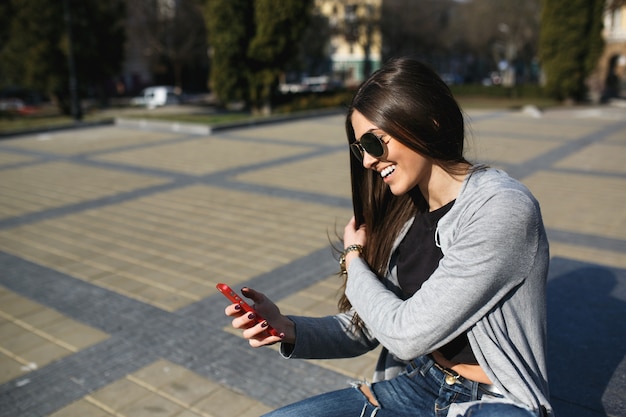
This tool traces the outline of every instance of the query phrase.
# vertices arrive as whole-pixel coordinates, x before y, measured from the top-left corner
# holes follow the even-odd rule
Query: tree
[[[15,1],[11,2],[12,14],[7,23],[7,39],[0,52],[0,63],[2,71],[6,78],[4,82],[9,85],[25,87],[55,95],[66,87],[67,61],[59,44],[64,32],[63,19],[61,3],[53,3],[42,0],[28,0],[21,2]]]
[[[284,71],[287,65],[297,58],[299,40],[306,28],[311,11],[312,2],[301,0],[256,0],[254,4],[255,34],[251,40],[248,49],[248,56],[251,70],[250,75],[250,100],[253,110],[265,113],[271,112],[271,98],[277,88],[280,74]]]
[[[331,62],[329,52],[331,37],[331,28],[329,19],[318,11],[315,11],[310,17],[309,22],[300,40],[299,51],[299,56],[290,69],[298,73],[306,73],[313,76],[327,74],[331,72]]]
[[[9,32],[11,20],[11,16],[13,15],[13,10],[12,3],[8,1],[4,2],[0,2],[0,45],[5,45],[9,38]],[[3,79],[1,76],[0,80]]]
[[[70,114],[68,57],[69,45],[68,31],[65,24],[63,2],[52,2],[45,0],[12,0],[11,7],[13,12],[9,20],[8,39],[0,51],[0,73],[6,77],[5,83],[37,90],[47,95],[57,102],[64,113]],[[89,93],[104,100],[106,93],[106,84],[110,77],[116,75],[119,71],[123,57],[123,44],[125,39],[124,22],[125,12],[123,0],[115,0],[104,2],[96,0],[67,0],[71,12],[71,16],[74,59],[79,88],[83,96]]]
[[[253,24],[254,18],[252,4],[249,0],[209,0],[205,9],[205,18],[210,48],[211,68],[209,86],[223,104],[235,101],[246,101],[248,89],[248,69],[247,56],[248,46],[253,33]]]
[[[539,48],[541,62],[546,76],[546,90],[549,95],[560,100],[582,101],[586,94],[585,80],[595,67],[603,49],[604,43],[602,36],[602,23],[605,0],[544,0],[541,18],[541,28]]]
[[[387,0],[382,2],[381,28],[383,40],[383,59],[386,60],[393,57],[405,55],[414,55],[432,62],[434,53],[445,53],[447,45],[444,38],[449,24],[450,16],[458,6],[453,0],[436,1],[426,0]]]
[[[243,100],[256,112],[269,112],[271,108],[271,99],[276,90],[279,76],[297,58],[299,41],[306,28],[312,7],[312,0],[209,0],[205,12],[212,61],[211,66],[211,86],[222,103],[226,103],[237,100]]]
[[[141,42],[147,46],[145,53],[152,56],[153,71],[157,72],[163,66],[163,62],[171,66],[174,76],[173,82],[176,87],[183,89],[183,70],[186,65],[202,60],[207,61],[206,29],[200,0],[183,0],[154,2],[154,0],[128,0],[129,11],[134,20],[133,25],[129,28],[137,38]]]

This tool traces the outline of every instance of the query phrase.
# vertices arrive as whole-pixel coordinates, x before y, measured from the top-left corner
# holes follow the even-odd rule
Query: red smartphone
[[[218,283],[216,287],[225,297],[229,299],[232,303],[240,305],[244,311],[255,314],[256,316],[255,320],[258,324],[266,320],[262,317],[247,303],[233,290],[227,285],[223,283]],[[269,322],[266,331],[274,336],[280,337],[280,333],[269,325]]]

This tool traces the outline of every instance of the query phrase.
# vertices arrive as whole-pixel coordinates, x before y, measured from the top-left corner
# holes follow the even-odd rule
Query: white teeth
[[[384,178],[388,176],[395,171],[395,166],[390,166],[382,170],[380,174],[382,178]]]

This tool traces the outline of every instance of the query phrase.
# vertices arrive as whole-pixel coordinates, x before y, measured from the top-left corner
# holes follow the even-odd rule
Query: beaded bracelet
[[[348,253],[354,251],[358,251],[361,255],[363,250],[363,246],[358,244],[353,244],[344,249],[339,259],[339,263],[341,271],[341,274],[346,274],[347,272],[345,262],[346,264],[346,257]]]

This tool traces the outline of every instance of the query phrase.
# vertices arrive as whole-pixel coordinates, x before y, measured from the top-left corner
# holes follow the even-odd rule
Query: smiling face
[[[355,110],[351,117],[351,122],[357,141],[364,133],[371,132],[378,136],[382,136],[382,140],[386,145],[386,152],[379,159],[365,152],[363,156],[363,167],[378,172],[385,183],[390,187],[390,191],[395,195],[404,195],[418,185],[426,187],[432,170],[432,162],[385,133],[359,112]]]

